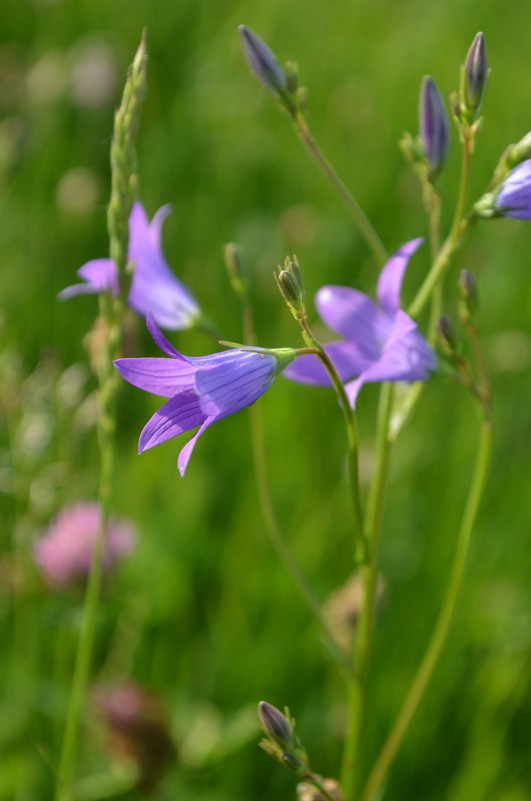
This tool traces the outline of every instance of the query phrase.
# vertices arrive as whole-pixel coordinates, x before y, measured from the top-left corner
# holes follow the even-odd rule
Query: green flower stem
[[[440,224],[441,203],[440,196],[432,183],[426,180],[424,187],[424,204],[429,223],[430,241],[430,254],[432,264],[436,260],[440,247],[440,241],[441,237]],[[429,324],[427,334],[428,341],[433,344],[436,336],[437,324],[442,312],[443,295],[442,284],[441,280],[435,287],[432,293]]]
[[[387,774],[389,768],[400,746],[409,725],[420,703],[437,664],[447,639],[465,569],[473,529],[486,481],[491,450],[492,424],[488,416],[483,419],[476,465],[458,537],[456,551],[446,595],[429,645],[396,721],[374,766],[361,796],[361,801],[373,801]]]
[[[84,602],[82,622],[76,651],[74,669],[59,763],[55,797],[56,801],[70,801],[73,797],[72,782],[78,744],[80,725],[89,681],[97,614],[103,574],[103,556],[106,532],[110,514],[111,487],[114,459],[114,437],[116,426],[116,401],[118,377],[113,367],[113,361],[120,352],[123,305],[121,298],[114,299],[106,292],[100,295],[100,315],[106,326],[105,340],[98,357],[99,403],[100,413],[97,432],[101,458],[99,491],[100,521],[94,546]],[[111,195],[108,210],[108,226],[110,242],[110,255],[117,265],[121,278],[125,278],[128,244],[128,220],[136,192],[137,182],[134,140],[138,124],[140,106],[145,91],[147,56],[144,32],[127,77],[121,102],[115,114],[113,137],[111,147]],[[126,290],[122,281],[122,293]]]
[[[374,603],[377,578],[377,560],[378,546],[385,492],[390,461],[391,443],[388,433],[393,397],[393,386],[386,382],[381,388],[378,414],[377,437],[377,467],[371,484],[366,513],[365,534],[368,547],[368,562],[361,569],[364,593],[364,599],[357,630],[357,634],[354,645],[354,661],[356,676],[349,689],[347,731],[343,755],[341,784],[347,800],[355,797],[356,788],[360,778],[362,735],[364,728],[365,711],[372,649],[374,614]]]
[[[309,129],[307,122],[302,113],[293,111],[292,118],[295,130],[299,138],[324,175],[350,211],[361,233],[371,250],[378,264],[382,267],[387,259],[387,253],[379,237],[367,216],[347,188],[316,143]]]
[[[339,644],[329,628],[323,615],[321,605],[312,588],[285,543],[275,511],[268,479],[265,452],[263,431],[259,407],[255,404],[249,408],[253,457],[258,495],[267,532],[272,546],[291,577],[300,595],[319,624],[330,646],[332,653],[339,663],[346,667],[348,671],[353,672],[349,656]],[[244,341],[246,345],[255,345],[254,326],[251,307],[248,298],[243,297],[243,319]],[[306,353],[316,354],[315,348],[300,349]]]
[[[116,340],[120,331],[119,317],[114,316],[121,311],[121,303],[112,301],[109,296],[102,296],[99,301],[102,314],[108,318],[109,332],[100,360],[100,390],[99,394],[100,408],[100,417],[98,425],[98,437],[101,458],[99,491],[100,517],[97,535],[95,540],[85,596],[82,621],[75,658],[74,668],[58,770],[58,778],[55,801],[70,801],[72,797],[72,781],[77,750],[80,726],[89,678],[98,606],[102,582],[103,566],[102,560],[106,533],[110,512],[111,483],[113,471],[114,455],[115,406],[117,381],[112,366],[112,359],[117,350]]]
[[[464,236],[468,231],[475,218],[470,215],[464,217],[470,177],[470,165],[473,148],[473,137],[468,128],[462,134],[463,145],[461,179],[457,203],[453,221],[449,234],[432,265],[431,269],[406,312],[413,318],[417,318],[430,298],[445,272],[452,257]]]
[[[315,348],[316,354],[328,372],[343,411],[347,433],[349,464],[349,480],[355,520],[355,541],[354,556],[356,564],[364,564],[367,560],[367,545],[365,537],[359,485],[358,444],[358,436],[355,415],[350,403],[344,386],[331,360],[321,344],[313,335],[306,318],[305,313],[301,312],[299,321],[309,344]]]

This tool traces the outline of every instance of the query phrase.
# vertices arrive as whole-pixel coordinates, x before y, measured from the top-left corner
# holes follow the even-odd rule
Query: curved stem
[[[249,409],[251,429],[252,449],[258,495],[268,535],[272,546],[291,577],[301,597],[319,624],[330,645],[333,654],[342,665],[352,672],[349,656],[337,642],[327,624],[322,612],[321,605],[311,586],[284,541],[275,511],[267,474],[264,440],[259,407],[253,404]],[[251,309],[246,297],[243,301],[243,318],[244,340],[246,344],[253,345],[255,341],[254,327]],[[304,353],[315,353],[315,349],[299,349]]]
[[[316,353],[329,375],[343,411],[347,433],[349,464],[349,476],[351,495],[356,526],[355,535],[355,564],[364,564],[367,559],[367,545],[365,537],[359,485],[358,446],[358,436],[355,416],[343,384],[332,361],[320,343],[314,336],[306,319],[305,314],[301,313],[299,321],[304,332],[310,344],[316,349]]]
[[[341,784],[347,799],[353,798],[358,780],[361,761],[362,734],[364,723],[373,635],[374,606],[377,577],[377,554],[385,492],[390,463],[391,443],[388,434],[393,395],[392,385],[387,383],[382,385],[379,402],[377,436],[377,467],[371,485],[367,506],[365,532],[368,549],[368,562],[361,568],[364,600],[357,631],[354,647],[354,664],[356,668],[356,677],[350,688],[348,703],[347,737],[345,741],[342,764],[342,779]]]
[[[447,268],[451,258],[463,237],[468,231],[475,217],[464,217],[467,196],[470,177],[470,166],[473,143],[472,137],[467,127],[463,132],[463,146],[461,179],[456,209],[451,229],[429,272],[414,298],[407,311],[410,316],[414,318],[418,317],[435,289]]]
[[[390,765],[400,746],[409,725],[420,703],[437,664],[447,639],[465,569],[473,529],[486,481],[490,457],[492,434],[492,423],[486,416],[482,424],[481,435],[475,469],[459,533],[456,551],[447,592],[429,645],[396,721],[378,758],[369,777],[361,797],[361,801],[372,801],[385,779]]]
[[[299,138],[326,178],[345,204],[355,220],[360,231],[371,250],[379,266],[383,266],[387,259],[387,252],[373,226],[364,212],[347,188],[316,143],[310,131],[305,119],[300,112],[294,112],[292,116],[294,127]]]

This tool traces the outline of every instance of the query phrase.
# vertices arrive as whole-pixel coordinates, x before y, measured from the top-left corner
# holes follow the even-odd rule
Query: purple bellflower
[[[163,222],[170,212],[170,207],[166,205],[159,209],[150,222],[141,203],[135,201],[129,219],[129,245],[128,260],[134,264],[134,269],[127,304],[144,318],[150,313],[161,327],[171,330],[180,330],[192,327],[202,317],[199,307],[193,296],[176,277],[169,267],[163,255],[161,243],[161,231]],[[85,282],[65,288],[57,297],[62,300],[81,294],[99,293],[107,290],[116,298],[120,292],[117,266],[113,260],[106,258],[90,260],[78,270],[78,276]]]
[[[316,295],[316,307],[324,322],[346,339],[324,346],[344,384],[350,401],[354,408],[359,391],[365,382],[424,381],[436,366],[435,354],[417,328],[416,324],[400,307],[401,284],[410,257],[417,249],[423,240],[417,239],[407,243],[390,258],[380,273],[377,289],[379,305],[366,295],[352,288],[341,286],[323,286]],[[315,355],[304,355],[288,366],[285,373],[288,378],[308,384],[332,386],[327,372]]]
[[[504,216],[527,220],[531,219],[531,159],[523,162],[513,169],[503,183],[494,200],[494,207],[495,211]]]
[[[254,403],[271,385],[275,377],[295,356],[295,352],[289,349],[270,351],[233,349],[205,356],[189,357],[180,354],[163,336],[157,326],[152,315],[147,315],[148,328],[155,342],[168,358],[122,358],[114,362],[119,373],[131,384],[141,389],[169,399],[150,419],[141,433],[139,443],[139,454],[180,434],[199,427],[198,431],[181,451],[178,460],[179,472],[184,476],[188,462],[198,438],[210,425]]]

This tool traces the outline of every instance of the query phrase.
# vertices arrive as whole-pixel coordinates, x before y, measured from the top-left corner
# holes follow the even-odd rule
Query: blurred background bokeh
[[[97,496],[96,391],[83,343],[98,310],[95,297],[55,300],[83,262],[107,254],[106,205],[110,190],[109,151],[113,112],[143,26],[147,26],[150,74],[138,138],[139,194],[150,216],[165,202],[174,206],[163,232],[168,261],[227,339],[242,340],[240,309],[226,276],[221,247],[232,239],[242,244],[250,267],[259,344],[297,346],[301,336],[276,291],[271,272],[287,253],[297,253],[310,298],[322,283],[346,283],[373,293],[378,270],[347,213],[303,151],[282,111],[248,72],[236,28],[244,21],[271,45],[281,61],[295,58],[309,95],[309,120],[317,140],[369,215],[389,250],[427,231],[416,178],[405,165],[396,143],[406,129],[417,133],[417,97],[422,75],[432,74],[445,98],[458,86],[459,68],[476,31],[484,30],[491,73],[484,105],[485,121],[474,158],[471,199],[481,194],[503,149],[531,129],[530,7],[529,2],[380,0],[329,3],[275,0],[193,0],[0,0],[0,752],[0,800],[32,801],[51,798],[81,610],[80,588],[50,589],[32,559],[34,544],[61,507]],[[178,440],[136,456],[139,431],[160,401],[124,384],[121,390],[113,510],[135,523],[137,547],[106,581],[98,624],[93,684],[129,681],[146,689],[149,720],[166,718],[176,750],[167,747],[168,767],[153,797],[202,801],[295,798],[295,781],[258,749],[257,700],[289,706],[317,771],[334,776],[340,754],[345,685],[321,647],[319,632],[268,543],[254,485],[247,412],[226,419],[200,440],[184,480],[177,473]],[[458,613],[443,660],[395,763],[385,798],[391,801],[527,801],[531,796],[531,333],[531,223],[502,220],[477,225],[448,275],[447,311],[455,311],[455,280],[462,266],[477,273],[481,297],[480,321],[492,380],[495,420],[494,456]],[[441,601],[474,458],[477,413],[466,393],[446,379],[432,380],[395,450],[381,545],[381,567],[385,588],[379,612],[366,739],[367,757],[375,757],[422,655]],[[272,491],[288,544],[322,599],[349,580],[352,548],[345,474],[343,422],[333,394],[279,380],[261,401]],[[79,767],[79,799],[109,797],[93,778],[115,771],[116,749],[111,750],[98,703],[89,703],[84,721]],[[359,402],[364,487],[371,472],[377,387],[365,388]],[[441,181],[444,226],[451,220],[459,170],[459,145],[454,135],[450,162]],[[126,343],[130,355],[156,354],[141,321],[131,321]],[[213,343],[200,332],[170,337],[185,354],[209,353]],[[428,266],[427,247],[412,260],[403,292],[409,300]],[[142,799],[149,788],[122,797]]]

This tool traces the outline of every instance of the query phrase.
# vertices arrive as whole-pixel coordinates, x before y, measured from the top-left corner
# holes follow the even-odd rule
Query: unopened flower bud
[[[270,48],[252,31],[246,25],[240,25],[239,29],[246,58],[251,69],[260,82],[274,95],[278,98],[284,98],[288,90],[288,82],[287,77]]]
[[[477,33],[471,46],[468,52],[464,68],[464,82],[463,101],[473,120],[479,112],[484,96],[488,75],[488,66],[485,42],[483,32]]]
[[[444,352],[448,355],[454,353],[456,348],[457,343],[455,331],[451,318],[447,315],[442,315],[438,321],[437,330],[440,342]]]
[[[446,162],[449,149],[449,125],[448,118],[444,104],[436,84],[430,76],[426,76],[423,80],[419,102],[419,131],[425,156],[433,173],[439,172]]]
[[[469,321],[476,311],[478,304],[478,297],[476,280],[474,276],[469,270],[463,269],[459,276],[458,287],[461,299],[461,316],[465,321]]]
[[[226,244],[224,248],[224,255],[226,267],[233,290],[239,297],[243,298],[247,295],[248,281],[248,273],[243,255],[243,251],[238,244],[232,242]]]
[[[274,742],[283,748],[287,748],[292,744],[293,736],[293,731],[292,727],[284,715],[277,708],[262,700],[258,705],[258,713],[265,732]]]
[[[278,267],[278,273],[274,273],[275,280],[282,296],[296,320],[305,307],[305,292],[302,278],[296,256],[291,260],[287,256],[283,268]]]
[[[301,769],[305,767],[297,757],[293,754],[287,751],[284,751],[281,756],[281,761],[287,768],[293,772],[298,773]]]

